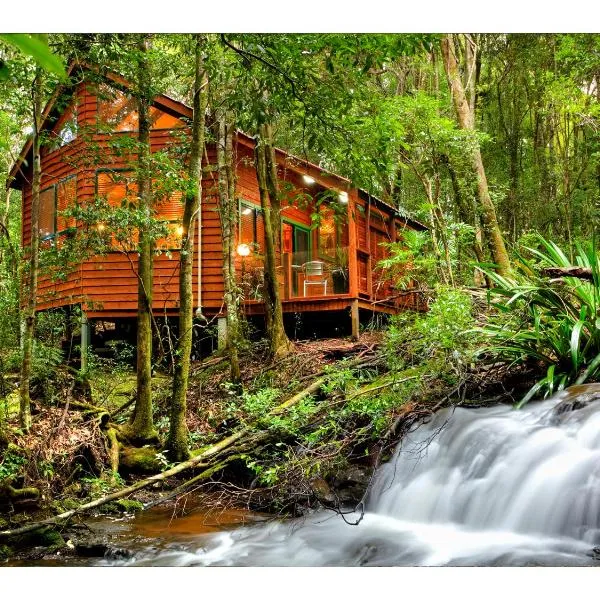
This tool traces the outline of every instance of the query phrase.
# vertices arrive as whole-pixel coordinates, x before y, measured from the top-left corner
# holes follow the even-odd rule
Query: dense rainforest
[[[521,406],[572,386],[595,381],[600,373],[600,263],[596,240],[600,207],[600,36],[592,34],[473,34],[0,34],[0,560],[43,545],[47,552],[90,551],[74,532],[80,515],[99,510],[112,514],[137,512],[194,495],[213,508],[243,507],[276,515],[299,516],[322,506],[342,516],[351,505],[353,522],[361,521],[374,470],[390,459],[396,443],[443,407]],[[285,317],[278,276],[283,210],[291,191],[278,175],[277,148],[344,179],[420,227],[371,247],[373,271],[385,289],[418,295],[418,306],[388,314],[366,311],[352,338],[331,336],[334,327],[293,327]],[[50,236],[46,234],[43,153],[89,135],[90,143],[73,158],[78,168],[101,163],[102,148],[76,119],[62,121],[59,135],[46,122],[67,109],[70,91],[86,78],[101,88],[109,76],[129,95],[124,109],[135,115],[134,135],[118,136],[109,128],[102,132],[111,151],[131,162],[127,196],[117,207],[96,191],[93,201],[58,206]],[[83,257],[106,257],[115,244],[129,257],[138,284],[134,333],[100,352],[85,344],[86,319],[79,308],[36,310],[41,281],[67,282],[72,265]],[[243,159],[256,176],[264,258],[260,286],[249,291],[237,269],[240,237],[237,138],[239,131],[253,139],[253,157]],[[223,327],[195,308],[193,282],[199,244],[196,220],[208,193],[214,194],[221,237]],[[173,227],[158,216],[160,199],[176,193],[180,207],[177,317],[163,319],[153,311],[153,277]],[[184,135],[173,147],[158,149],[152,137],[158,94],[191,108]],[[328,197],[324,194],[311,217],[311,230],[322,231]],[[264,304],[264,320],[252,319],[245,309],[250,292]],[[15,163],[26,173],[27,194],[16,187]],[[59,240],[59,220],[77,225]],[[341,212],[331,227],[343,227]]]

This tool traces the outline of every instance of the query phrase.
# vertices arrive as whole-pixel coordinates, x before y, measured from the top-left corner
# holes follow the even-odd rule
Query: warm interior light
[[[245,207],[242,211],[243,216],[244,215],[248,215],[251,214],[253,209],[249,207]]]
[[[348,196],[347,192],[343,191],[342,190],[339,194],[339,201],[342,203],[348,203]]]
[[[104,231],[105,229],[105,225],[103,223],[99,223],[97,226],[97,230],[100,232]]]
[[[176,229],[177,235],[181,237],[183,234],[184,229],[182,225],[178,225]]]
[[[303,175],[303,177],[304,181],[308,184],[312,184],[315,183],[315,179],[312,177],[308,175]]]
[[[237,248],[237,254],[242,257],[244,257],[249,256],[251,252],[251,247],[247,244],[239,244]]]

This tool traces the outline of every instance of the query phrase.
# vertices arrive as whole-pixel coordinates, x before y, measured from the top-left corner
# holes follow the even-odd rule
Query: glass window
[[[107,85],[104,84],[99,86],[98,99],[98,113],[99,121],[113,131],[137,131],[139,118],[136,110],[135,99],[131,96],[126,94]]]
[[[100,85],[98,95],[98,115],[100,123],[112,131],[137,131],[139,127],[139,116],[135,99],[130,95],[106,85]],[[151,105],[150,110],[150,129],[175,129],[185,127],[185,123],[181,120]]]
[[[43,239],[56,233],[56,186],[53,186],[44,190],[40,194],[39,217],[39,234]]]
[[[246,244],[250,246],[255,253],[263,253],[264,245],[264,224],[262,212],[260,208],[250,204],[244,203],[240,203],[239,239],[241,244]]]
[[[319,257],[334,259],[336,258],[336,250],[338,243],[338,237],[339,223],[334,211],[329,207],[322,205],[320,208],[320,216],[318,229]]]
[[[137,185],[135,180],[135,176],[132,171],[101,171],[96,173],[96,183],[97,195],[101,198],[106,199],[110,206],[119,207],[125,199],[135,203],[137,196]]]
[[[56,141],[57,147],[61,147],[77,138],[77,113],[72,103],[63,116],[56,130]]]
[[[76,201],[77,185],[75,176],[60,181],[57,186],[56,196],[57,224],[57,230],[62,231],[68,228],[75,226],[75,220],[71,217],[66,217],[61,214],[63,212],[74,205]]]

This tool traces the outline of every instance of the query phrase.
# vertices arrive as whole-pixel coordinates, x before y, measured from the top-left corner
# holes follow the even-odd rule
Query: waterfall
[[[571,387],[546,401],[534,403],[519,411],[507,406],[473,409],[456,407],[442,410],[403,439],[391,460],[378,470],[368,500],[364,517],[358,526],[349,525],[335,512],[319,512],[295,522],[271,522],[229,531],[202,535],[184,548],[176,547],[134,558],[134,564],[205,565],[388,565],[597,565],[594,547],[600,544],[600,401],[600,384]],[[348,522],[359,515],[346,515]]]

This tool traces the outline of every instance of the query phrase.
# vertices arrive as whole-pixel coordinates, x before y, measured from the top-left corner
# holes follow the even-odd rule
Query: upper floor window
[[[73,113],[70,117],[62,126],[59,130],[57,134],[57,141],[59,146],[61,147],[74,140],[77,136],[77,122],[76,113]]]
[[[78,131],[77,118],[77,111],[73,102],[66,109],[58,120],[51,133],[49,138],[49,142],[47,147],[47,151],[52,151],[64,146],[72,141],[76,139]]]
[[[101,84],[98,91],[98,119],[101,124],[111,131],[123,132],[127,131],[131,132],[139,130],[139,116],[135,99],[132,95],[127,94],[108,85]],[[150,110],[150,117],[151,129],[173,129],[185,127],[185,123],[179,119],[151,105]]]

